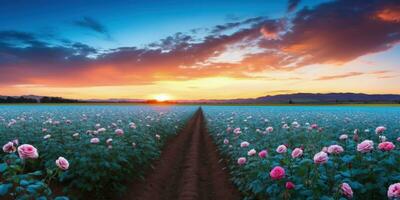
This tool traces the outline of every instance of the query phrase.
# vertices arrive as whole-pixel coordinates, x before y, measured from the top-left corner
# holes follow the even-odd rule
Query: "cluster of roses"
[[[18,155],[19,155],[20,159],[24,160],[29,159],[37,159],[39,156],[37,149],[33,146],[29,144],[25,144],[19,145],[19,143],[17,139],[4,144],[2,148],[5,153],[13,153],[17,151]],[[62,170],[66,170],[69,168],[69,164],[68,160],[63,157],[60,156],[55,162],[56,166]]]
[[[315,164],[322,164],[326,163],[329,159],[328,154],[339,154],[345,151],[342,146],[334,144],[328,147],[324,147],[321,152],[316,153],[313,158]],[[362,153],[366,153],[371,152],[374,148],[374,142],[371,140],[365,140],[357,145],[357,151]],[[280,166],[275,166],[270,172],[270,176],[273,180],[282,179],[285,175],[285,170]],[[400,183],[397,183],[390,185],[387,194],[389,198],[400,198]],[[391,142],[385,140],[378,144],[378,149],[382,151],[390,151],[395,149],[395,145]],[[353,192],[351,186],[347,183],[342,183],[340,187],[342,194],[349,198],[353,197]],[[291,156],[293,159],[301,157],[303,154],[303,147],[293,149]],[[276,152],[281,154],[287,152],[287,145],[279,145],[276,150]],[[258,153],[259,158],[265,158],[269,152],[267,150],[263,150]],[[384,132],[386,128],[382,126],[378,126],[375,131],[376,134],[380,134]],[[244,165],[247,161],[246,157],[241,157],[236,161],[240,165]],[[286,189],[294,189],[295,187],[294,183],[290,181],[286,183]],[[254,149],[250,149],[247,154],[249,156],[253,156],[257,154],[257,151]],[[249,147],[250,143],[245,141],[240,144],[241,148]],[[345,140],[349,137],[346,135],[341,135],[340,138],[341,140]],[[224,138],[224,144],[229,144],[229,140]]]

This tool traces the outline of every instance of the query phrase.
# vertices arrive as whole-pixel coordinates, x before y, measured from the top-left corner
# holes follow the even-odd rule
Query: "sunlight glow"
[[[159,102],[163,102],[171,99],[171,97],[169,95],[165,94],[159,94],[155,96],[154,95],[154,99]]]

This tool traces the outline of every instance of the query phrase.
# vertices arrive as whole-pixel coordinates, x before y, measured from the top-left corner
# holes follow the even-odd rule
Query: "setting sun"
[[[169,95],[165,94],[159,94],[155,96],[154,99],[159,102],[163,102],[171,99],[171,97]]]

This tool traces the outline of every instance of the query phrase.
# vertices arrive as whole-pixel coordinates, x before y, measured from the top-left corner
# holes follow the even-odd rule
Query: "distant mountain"
[[[296,93],[294,94],[268,95],[266,96],[255,98],[238,99],[218,100],[205,100],[183,101],[176,101],[179,103],[214,103],[219,104],[223,103],[242,104],[251,104],[274,103],[288,103],[293,104],[300,103],[304,104],[309,103],[400,103],[400,95],[392,94],[374,94],[352,93],[327,93],[323,94],[319,93]]]

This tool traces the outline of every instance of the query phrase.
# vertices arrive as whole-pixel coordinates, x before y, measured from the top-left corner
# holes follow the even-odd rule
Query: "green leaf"
[[[8,167],[6,163],[1,163],[0,166],[0,172],[3,173],[7,170]]]
[[[8,194],[8,190],[12,187],[12,184],[10,183],[6,184],[1,184],[0,187],[0,196],[4,196],[4,195]]]
[[[69,198],[65,196],[60,196],[58,197],[57,197],[53,200],[69,200]]]

